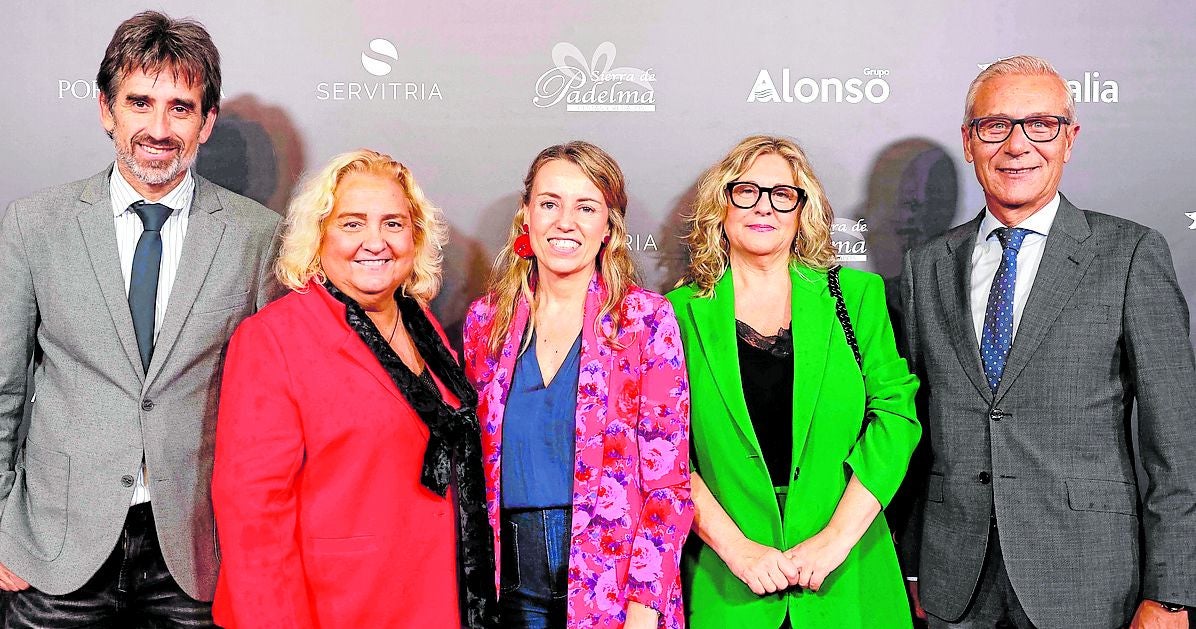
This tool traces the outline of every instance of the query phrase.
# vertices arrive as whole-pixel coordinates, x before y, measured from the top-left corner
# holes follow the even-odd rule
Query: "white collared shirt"
[[[188,220],[188,215],[194,195],[195,181],[188,168],[181,182],[155,203],[173,208],[161,231],[162,252],[155,306],[154,329],[155,341],[162,324],[180,261]],[[114,217],[117,244],[126,295],[128,295],[133,259],[137,243],[144,230],[140,218],[129,207],[137,201],[149,202],[131,186],[114,163],[110,180],[110,195]],[[136,480],[131,505],[147,502],[151,499],[145,481],[145,467],[143,463]]]
[[[155,308],[154,336],[155,340],[162,324],[178,267],[188,220],[188,213],[194,193],[195,182],[189,169],[180,183],[155,203],[167,206],[173,210],[161,229],[162,254]],[[149,202],[128,183],[114,164],[110,181],[110,194],[114,216],[118,249],[126,294],[128,293],[134,253],[139,239],[144,230],[140,218],[129,207],[137,201]]]
[[[1015,338],[1025,305],[1039,268],[1049,233],[1060,204],[1060,197],[1058,193],[1042,208],[1015,227],[1031,230],[1025,237],[1017,255],[1017,264],[1014,290],[1013,333]],[[992,283],[1002,259],[1003,248],[999,240],[993,233],[995,229],[1006,226],[986,209],[977,234],[975,247],[971,257],[970,302],[975,333],[978,340],[982,337],[982,329]]]

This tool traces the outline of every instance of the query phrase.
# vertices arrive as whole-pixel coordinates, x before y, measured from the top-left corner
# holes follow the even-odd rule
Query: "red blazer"
[[[455,525],[452,495],[442,498],[422,486],[419,479],[429,432],[369,349],[345,321],[345,307],[318,284],[311,283],[306,293],[290,293],[243,322],[231,338],[221,391],[212,489],[222,560],[213,612],[217,623],[227,627],[346,627],[459,627]],[[440,386],[451,406],[460,403]]]

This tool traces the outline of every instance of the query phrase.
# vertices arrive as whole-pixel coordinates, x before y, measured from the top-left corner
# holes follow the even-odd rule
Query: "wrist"
[[[729,565],[734,561],[738,560],[742,555],[746,553],[751,541],[739,531],[734,536],[729,536],[729,539],[717,544],[710,544],[715,553]]]
[[[834,548],[844,554],[848,553],[853,548],[859,537],[831,523],[818,534],[822,537]]]
[[[628,603],[627,615],[628,621],[639,616],[646,620],[651,620],[655,621],[658,617],[658,613],[654,608],[639,602],[633,600]]]

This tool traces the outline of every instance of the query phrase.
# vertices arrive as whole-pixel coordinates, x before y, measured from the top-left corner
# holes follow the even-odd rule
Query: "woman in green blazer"
[[[881,511],[896,492],[921,433],[913,408],[917,381],[897,352],[879,275],[846,269],[837,271],[848,323],[859,346],[859,363],[838,314],[827,276],[836,257],[830,240],[831,208],[800,147],[786,139],[755,135],[744,140],[702,178],[687,237],[692,257],[685,284],[668,295],[680,323],[692,394],[693,494],[697,537],[688,549],[682,574],[691,628],[909,628],[912,620],[890,532]]]

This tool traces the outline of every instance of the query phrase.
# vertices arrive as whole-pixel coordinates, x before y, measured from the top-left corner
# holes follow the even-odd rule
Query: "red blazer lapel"
[[[330,342],[335,345],[339,353],[359,366],[377,380],[379,384],[393,396],[401,400],[403,399],[393,381],[374,355],[352,328],[350,328],[345,318],[345,306],[333,297],[322,284],[311,282],[308,288],[321,298],[320,302],[325,308],[324,315],[334,320],[328,325],[328,329],[338,329],[341,335],[339,339],[330,333]]]

